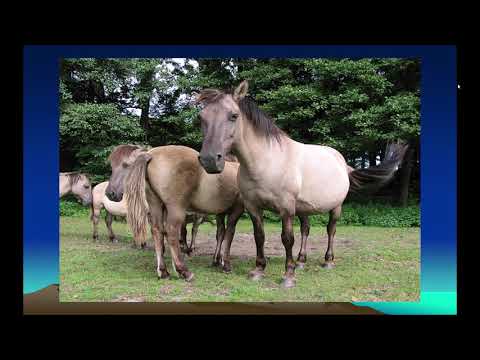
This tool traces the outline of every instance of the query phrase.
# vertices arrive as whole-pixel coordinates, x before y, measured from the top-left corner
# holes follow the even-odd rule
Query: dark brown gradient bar
[[[157,302],[153,303],[131,302],[102,303],[96,302],[59,302],[59,285],[51,285],[41,290],[24,296],[24,315],[68,315],[72,314],[125,315],[135,315],[139,314],[148,315],[156,314],[169,315],[187,314],[192,315],[215,315],[219,314],[232,315],[240,314],[249,315],[265,315],[282,314],[289,315],[300,314],[305,315],[309,314],[316,315],[379,315],[383,313],[368,307],[362,307],[343,302],[333,303],[213,303],[165,303]]]

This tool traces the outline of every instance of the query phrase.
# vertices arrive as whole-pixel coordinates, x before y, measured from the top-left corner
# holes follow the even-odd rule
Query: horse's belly
[[[218,214],[223,213],[229,209],[234,203],[238,195],[237,193],[231,193],[223,192],[214,181],[204,181],[192,195],[189,210],[204,214]]]
[[[127,215],[127,207],[125,197],[120,202],[116,202],[110,201],[105,195],[103,198],[103,204],[106,210],[110,213],[115,216],[121,216],[123,217]]]
[[[331,210],[342,204],[346,197],[349,190],[349,181],[348,174],[344,165],[336,161],[332,161],[328,164],[326,164],[328,157],[325,157],[321,163],[318,158],[303,172],[301,189],[296,200],[296,212],[306,214],[312,214]]]

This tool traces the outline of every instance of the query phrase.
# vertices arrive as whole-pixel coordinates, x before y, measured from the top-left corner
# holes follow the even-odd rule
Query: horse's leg
[[[253,224],[257,255],[256,256],[256,265],[255,269],[249,272],[249,278],[253,280],[258,280],[264,277],[264,272],[266,265],[266,260],[264,254],[264,248],[265,236],[263,224],[263,211],[259,209],[249,209],[248,212]]]
[[[182,252],[187,254],[189,253],[187,243],[187,225],[186,221],[182,224],[181,228],[180,241],[180,247]]]
[[[102,208],[94,207],[92,209],[92,213],[91,218],[93,225],[93,239],[94,241],[98,240],[98,225],[100,217],[101,209]]]
[[[194,222],[192,225],[191,234],[190,252],[195,251],[195,242],[198,231],[198,229],[200,225],[203,221],[203,217],[198,217]]]
[[[325,256],[325,263],[321,266],[328,269],[335,267],[334,260],[334,255],[333,250],[334,238],[336,231],[336,225],[337,221],[340,217],[341,213],[341,206],[339,206],[330,211],[329,216],[329,221],[327,226],[328,240],[328,245],[327,250]]]
[[[299,253],[297,259],[296,267],[299,269],[303,269],[305,265],[307,258],[307,253],[306,249],[307,245],[307,239],[309,235],[310,227],[309,220],[308,216],[298,216],[299,220],[300,220],[301,238],[301,245]]]
[[[110,212],[106,211],[105,222],[108,230],[109,238],[111,242],[118,243],[118,240],[113,232],[112,228],[113,216]]]
[[[151,199],[149,202],[150,211],[149,222],[150,222],[152,238],[154,242],[156,255],[157,265],[156,271],[159,279],[166,279],[170,277],[164,259],[164,217],[163,204],[157,199]]]
[[[186,212],[183,208],[176,206],[167,206],[167,217],[166,226],[167,238],[170,248],[171,255],[174,268],[177,273],[183,278],[187,281],[191,281],[195,275],[189,271],[183,260],[183,256],[180,250],[179,241],[180,233],[182,224],[185,222],[185,216]]]
[[[294,244],[293,221],[294,216],[289,214],[282,215],[282,235],[281,233],[282,242],[285,248],[286,254],[285,273],[282,282],[282,286],[286,288],[294,287],[296,282],[295,277],[295,262],[292,253],[292,249]]]
[[[230,252],[231,245],[235,232],[236,225],[240,217],[244,213],[244,208],[242,204],[237,204],[233,210],[228,216],[227,223],[227,227],[224,239],[225,239],[225,245],[223,266],[223,270],[226,274],[231,272]]]
[[[219,266],[223,263],[222,262],[221,248],[225,234],[225,214],[220,214],[216,216],[217,229],[216,234],[216,240],[217,242],[216,247],[213,258],[212,266]]]

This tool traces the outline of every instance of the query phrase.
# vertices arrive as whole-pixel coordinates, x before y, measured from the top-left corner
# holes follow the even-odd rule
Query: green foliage
[[[195,121],[198,110],[192,103],[194,93],[208,87],[231,89],[244,79],[249,80],[249,95],[295,140],[306,143],[328,145],[340,151],[351,165],[355,166],[358,159],[373,155],[381,155],[388,141],[401,139],[418,145],[420,130],[420,63],[418,59],[296,59],[288,58],[254,59],[248,58],[190,59],[180,62],[174,59],[64,59],[61,63],[59,90],[61,103],[60,142],[63,158],[70,158],[70,164],[62,171],[81,170],[91,173],[97,182],[108,178],[110,170],[106,159],[113,146],[123,143],[145,142],[152,146],[180,144],[200,150],[202,139],[200,129]]]
[[[142,141],[143,131],[136,118],[132,116],[122,115],[114,105],[110,104],[72,104],[66,106],[61,114],[60,123],[60,136],[61,140],[60,145],[61,149],[67,149],[75,153],[78,160],[80,169],[93,175],[99,175],[97,181],[103,180],[101,175],[106,175],[110,170],[107,158],[114,146],[126,143],[134,143]]]
[[[407,207],[395,207],[385,204],[374,203],[364,204],[349,203],[343,205],[341,218],[336,224],[341,225],[370,226],[385,227],[420,227],[420,209],[418,205],[410,205]],[[329,215],[327,213],[308,217],[311,225],[319,225],[326,226],[328,223]],[[264,211],[264,218],[266,222],[276,223],[280,222],[280,218],[276,214],[269,211]],[[299,224],[298,218],[296,218],[294,223]]]
[[[61,199],[60,201],[59,210],[60,216],[71,217],[79,217],[90,216],[91,211],[89,207],[82,206],[79,202],[73,199]]]

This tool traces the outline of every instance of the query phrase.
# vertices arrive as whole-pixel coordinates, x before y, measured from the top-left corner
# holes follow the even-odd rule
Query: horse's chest
[[[243,199],[248,202],[258,207],[266,209],[275,210],[278,208],[282,197],[279,193],[280,188],[271,187],[270,184],[263,181],[255,181],[249,178],[245,178],[241,180],[239,178],[239,186],[241,193]]]

